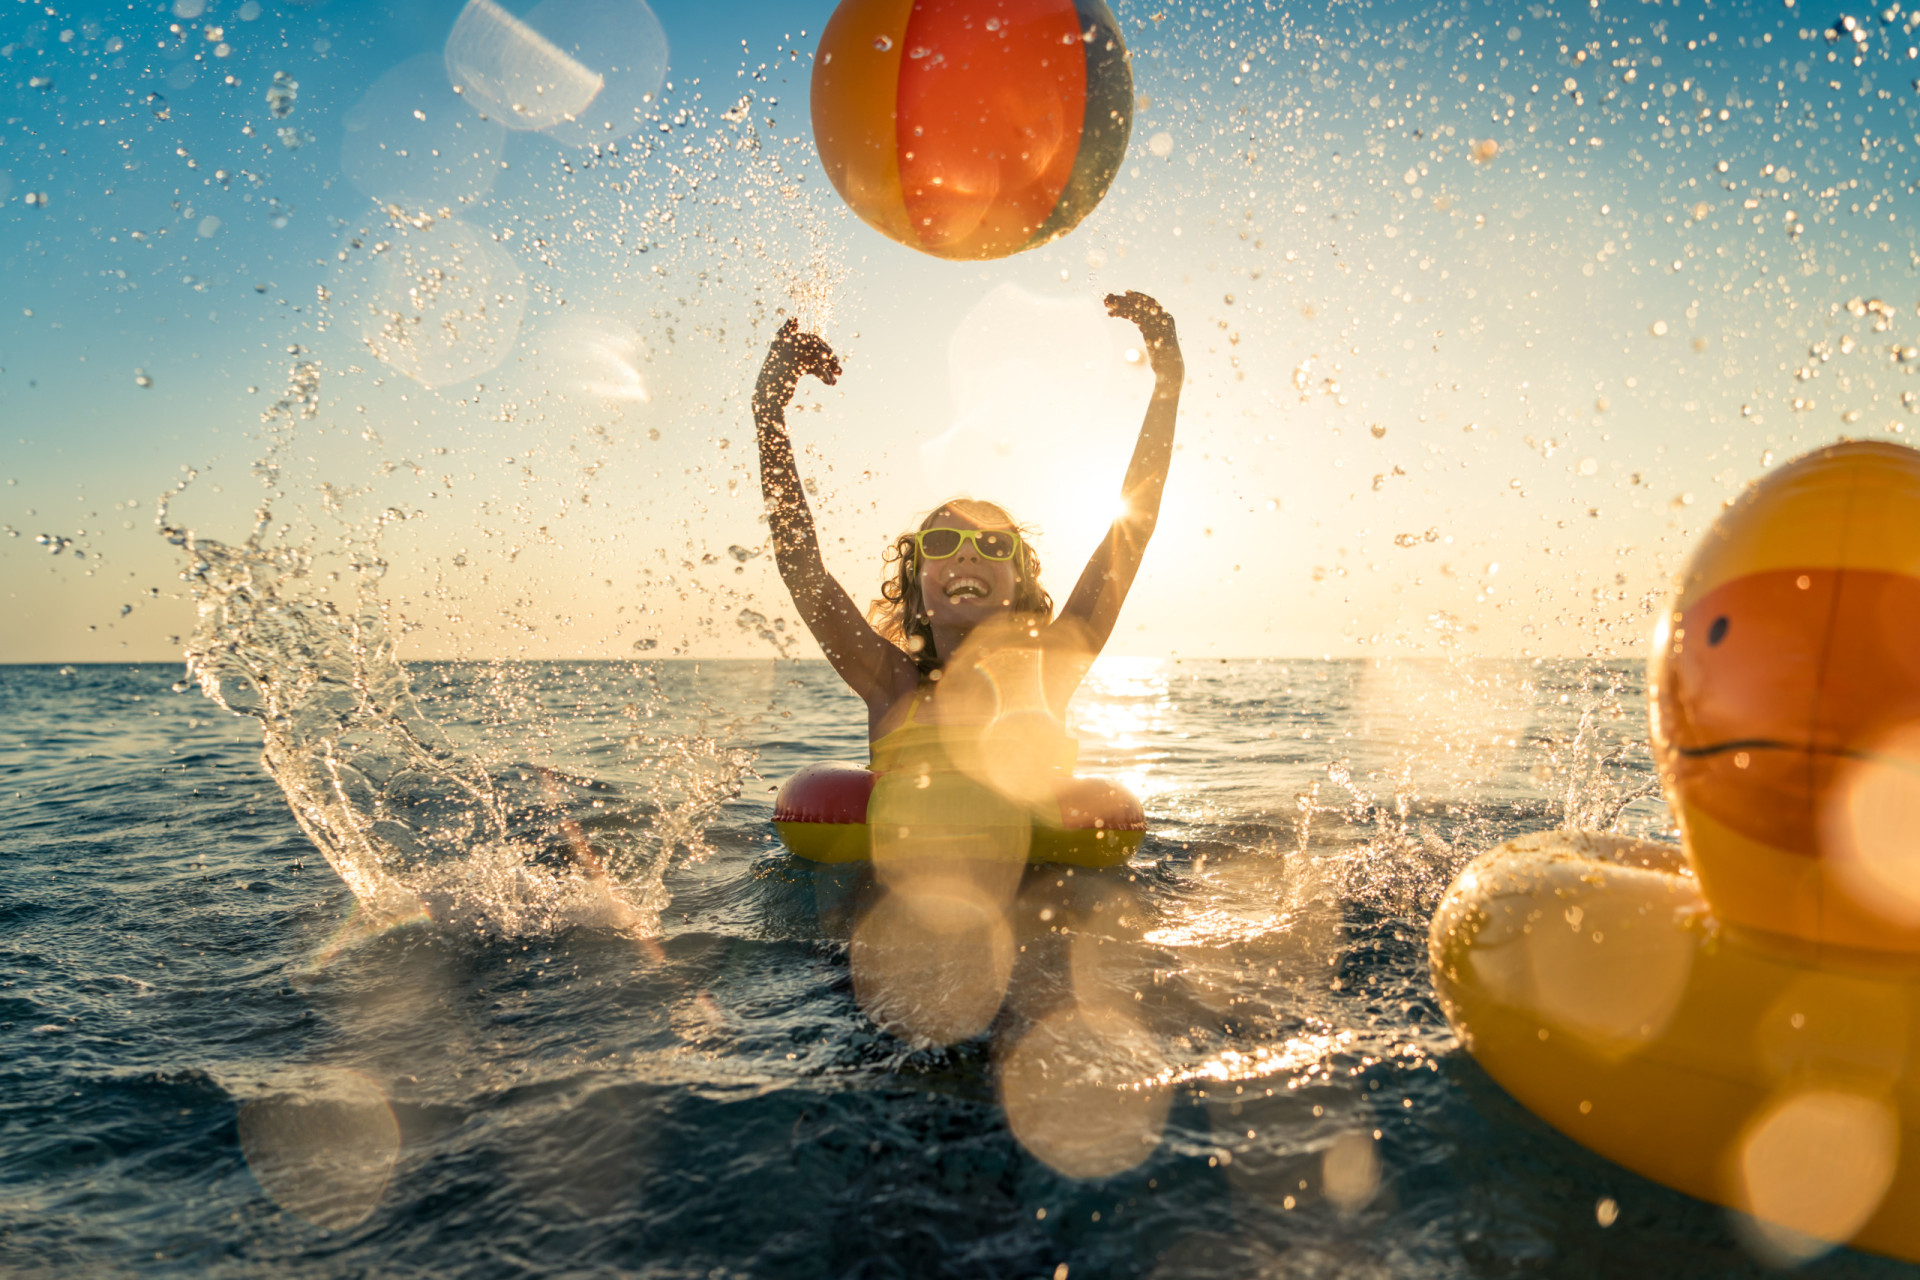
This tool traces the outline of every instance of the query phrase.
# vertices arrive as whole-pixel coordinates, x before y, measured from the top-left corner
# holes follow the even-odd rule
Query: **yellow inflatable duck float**
[[[1804,1254],[1835,1243],[1920,1262],[1920,452],[1896,444],[1848,442],[1813,451],[1751,486],[1707,531],[1656,630],[1648,672],[1652,749],[1684,848],[1572,830],[1521,838],[1482,854],[1460,874],[1437,909],[1428,937],[1434,987],[1463,1046],[1518,1101],[1576,1141],[1654,1181],[1746,1213],[1763,1236]]]

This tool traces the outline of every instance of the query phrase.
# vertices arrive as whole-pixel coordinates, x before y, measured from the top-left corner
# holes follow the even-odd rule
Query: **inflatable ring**
[[[1476,858],[1451,886],[1431,922],[1430,959],[1435,991],[1464,1046],[1493,1079],[1536,1115],[1584,1146],[1657,1182],[1812,1237],[1917,1261],[1920,1254],[1920,1061],[1909,1050],[1909,1035],[1920,1030],[1920,959],[1820,946],[1725,926],[1713,916],[1678,847],[1570,830],[1516,839]]]
[[[1920,624],[1920,452],[1891,443],[1854,441],[1825,446],[1772,472],[1720,513],[1695,550],[1657,627],[1648,674],[1651,748],[1683,848],[1570,831],[1530,837],[1494,848],[1469,865],[1441,901],[1428,937],[1434,987],[1463,1045],[1500,1084],[1537,1115],[1591,1149],[1670,1187],[1751,1214],[1757,1236],[1790,1261],[1837,1242],[1920,1262],[1920,676],[1913,637]]]
[[[868,861],[871,848],[867,817],[869,800],[878,774],[850,764],[815,764],[805,767],[782,784],[776,797],[773,823],[783,843],[793,855],[823,864]],[[1061,863],[1092,868],[1122,866],[1144,839],[1146,819],[1139,801],[1126,789],[1104,778],[1064,776],[1054,788],[1061,822],[1034,824],[1028,856],[1029,863]]]

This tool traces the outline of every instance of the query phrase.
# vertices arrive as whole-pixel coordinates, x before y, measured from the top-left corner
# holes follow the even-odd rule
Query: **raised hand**
[[[1149,360],[1157,375],[1164,378],[1184,373],[1184,363],[1178,341],[1174,319],[1156,299],[1137,291],[1129,291],[1124,294],[1110,294],[1103,300],[1111,316],[1132,322],[1139,329],[1146,344]]]
[[[819,335],[800,331],[797,319],[789,318],[776,333],[762,368],[755,396],[757,404],[768,407],[783,407],[789,403],[801,377],[811,375],[828,385],[834,385],[843,368],[830,346]]]

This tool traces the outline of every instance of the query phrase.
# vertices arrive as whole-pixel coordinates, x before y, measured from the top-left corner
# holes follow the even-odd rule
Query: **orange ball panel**
[[[916,244],[937,256],[973,259],[1005,256],[1025,246],[1051,214],[1066,187],[1079,152],[1087,97],[1086,59],[1076,10],[1070,0],[917,0],[907,28],[908,58],[901,71],[898,124],[901,184]]]
[[[1839,945],[1920,951],[1920,835],[1889,837],[1889,814],[1920,808],[1920,715],[1920,452],[1882,444],[1843,444],[1809,455],[1756,485],[1710,529],[1684,574],[1681,595],[1659,628],[1650,673],[1654,750],[1693,865],[1717,914],[1732,923]],[[1867,769],[1874,770],[1870,802],[1859,799]]]

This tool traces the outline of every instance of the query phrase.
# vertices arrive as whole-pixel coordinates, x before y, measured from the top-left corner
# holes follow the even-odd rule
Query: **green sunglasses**
[[[977,529],[929,528],[911,535],[919,555],[926,560],[943,560],[956,555],[965,544],[971,542],[981,559],[998,562],[1012,559],[1021,547],[1019,534],[1005,530]]]

